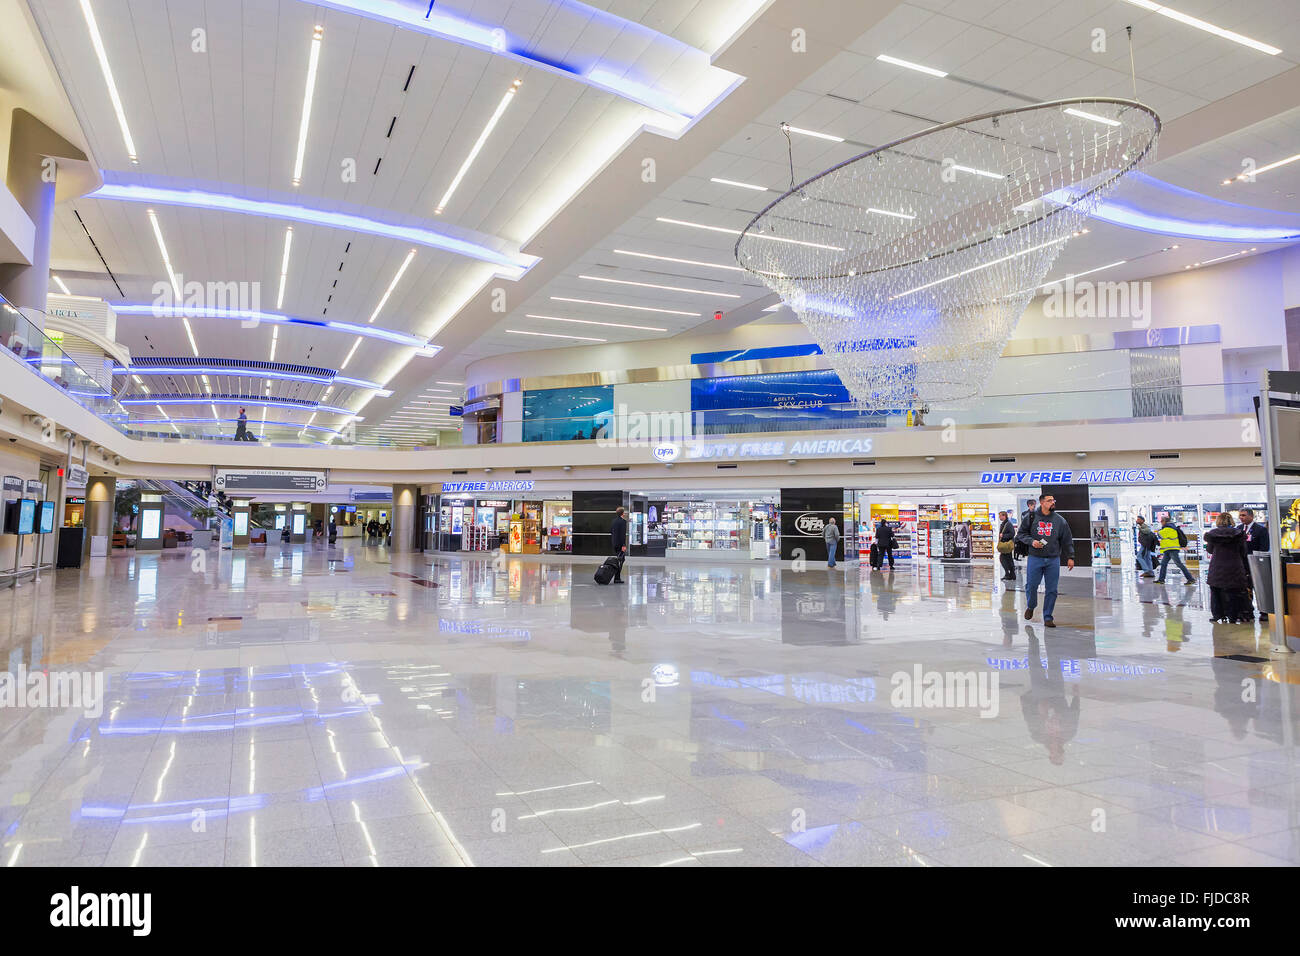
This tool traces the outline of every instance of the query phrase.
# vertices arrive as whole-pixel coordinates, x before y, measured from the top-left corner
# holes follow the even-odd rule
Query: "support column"
[[[391,552],[407,552],[419,550],[417,542],[417,508],[419,503],[420,485],[393,485],[393,493],[391,547]]]
[[[92,536],[108,536],[110,554],[115,521],[116,478],[111,476],[92,476],[87,483],[85,498],[85,523],[84,553],[89,555]]]
[[[13,263],[0,266],[0,292],[14,305],[32,312],[26,318],[42,327],[49,281],[49,265],[53,212],[56,199],[57,176],[60,160],[85,163],[86,155],[25,110],[15,109],[12,115],[6,185],[35,227],[31,265]]]

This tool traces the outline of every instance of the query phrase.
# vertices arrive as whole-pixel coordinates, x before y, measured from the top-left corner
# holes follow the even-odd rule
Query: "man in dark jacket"
[[[1205,549],[1211,560],[1207,578],[1211,593],[1210,609],[1212,622],[1247,623],[1253,616],[1247,590],[1249,581],[1245,560],[1245,533],[1241,527],[1234,527],[1229,513],[1218,514],[1215,525],[1204,533]]]
[[[625,509],[618,506],[610,531],[612,551],[613,555],[625,559],[627,548],[627,521],[624,515]],[[624,583],[621,576],[622,562],[620,561],[613,583]]]
[[[880,560],[882,565],[887,554],[890,570],[894,570],[895,564],[894,552],[896,545],[896,540],[892,529],[886,520],[881,518],[875,530],[875,536]]]
[[[1247,508],[1239,511],[1241,526],[1244,532],[1244,547],[1246,555],[1257,553],[1262,553],[1266,555],[1270,553],[1270,540],[1267,526],[1258,522],[1252,509]],[[1260,621],[1267,621],[1269,616],[1265,613],[1260,613],[1259,617]],[[1253,595],[1253,583],[1249,577],[1249,570],[1247,587],[1251,588]],[[1253,603],[1249,610],[1252,617],[1254,611]]]
[[[1012,522],[1008,512],[999,512],[1000,525],[998,535],[999,544],[1006,542],[1014,542],[1018,527]],[[1011,581],[1016,579],[1015,565],[1012,551],[999,551],[999,560],[1004,572],[1002,580]]]
[[[1027,601],[1024,618],[1031,621],[1037,602],[1037,592],[1040,581],[1044,583],[1044,626],[1055,628],[1053,616],[1058,587],[1061,557],[1065,556],[1069,570],[1074,568],[1074,549],[1072,535],[1066,520],[1054,511],[1055,500],[1053,495],[1043,495],[1037,509],[1021,525],[1015,540],[1028,549],[1026,584]]]

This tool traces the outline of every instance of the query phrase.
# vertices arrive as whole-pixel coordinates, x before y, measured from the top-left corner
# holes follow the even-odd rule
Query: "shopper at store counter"
[[[1248,508],[1240,510],[1239,515],[1244,533],[1245,552],[1249,561],[1249,554],[1260,553],[1268,555],[1270,551],[1270,540],[1267,526],[1256,521],[1254,511]],[[1259,620],[1264,622],[1268,621],[1268,614],[1260,612]],[[1250,580],[1248,571],[1248,587],[1251,587],[1253,596],[1253,584]],[[1250,611],[1252,617],[1254,613],[1253,599]]]
[[[823,532],[827,553],[827,567],[836,567],[836,556],[840,537],[840,533],[835,518],[831,517],[824,526]]]
[[[616,509],[616,513],[610,531],[612,551],[612,555],[625,558],[627,550],[627,521],[624,515],[625,509],[621,506]],[[621,560],[612,583],[625,583],[621,575],[622,567]]]
[[[875,531],[880,560],[882,565],[887,555],[890,571],[894,570],[895,566],[894,552],[896,545],[894,531],[883,517],[879,522]]]
[[[1168,565],[1171,561],[1177,565],[1184,575],[1186,584],[1192,584],[1195,580],[1182,560],[1181,551],[1188,545],[1185,533],[1172,522],[1167,512],[1161,519],[1161,528],[1157,535],[1161,554],[1159,573],[1156,579],[1156,583],[1165,583]]]
[[[1230,513],[1222,512],[1216,517],[1215,526],[1204,533],[1205,549],[1211,560],[1206,580],[1210,588],[1210,621],[1217,623],[1250,623],[1254,617],[1248,590],[1249,577],[1246,564],[1245,533],[1242,526],[1234,526]]]
[[[1138,514],[1135,519],[1134,542],[1137,569],[1141,572],[1142,577],[1154,577],[1153,556],[1159,545],[1159,541],[1155,534],[1146,523],[1144,516]]]
[[[1061,556],[1067,557],[1067,569],[1074,569],[1074,548],[1072,534],[1064,518],[1054,511],[1055,500],[1053,495],[1043,495],[1038,507],[1021,525],[1016,540],[1029,549],[1026,573],[1026,588],[1027,601],[1024,618],[1031,621],[1037,604],[1037,592],[1040,581],[1044,584],[1044,625],[1054,629],[1054,607],[1057,598]]]

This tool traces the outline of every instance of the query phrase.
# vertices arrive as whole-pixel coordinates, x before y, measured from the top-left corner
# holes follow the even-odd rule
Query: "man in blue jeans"
[[[1061,559],[1064,554],[1069,570],[1074,568],[1074,551],[1072,535],[1065,518],[1054,512],[1055,498],[1051,495],[1043,495],[1038,506],[1021,525],[1015,540],[1028,549],[1026,576],[1026,601],[1025,620],[1032,620],[1037,601],[1037,592],[1040,581],[1044,583],[1044,626],[1055,628],[1053,615],[1057,596]]]

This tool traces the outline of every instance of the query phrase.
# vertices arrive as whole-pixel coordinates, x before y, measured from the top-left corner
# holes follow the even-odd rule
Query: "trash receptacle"
[[[1250,553],[1248,558],[1257,609],[1262,614],[1275,614],[1273,583],[1271,572],[1270,555],[1266,553]]]

